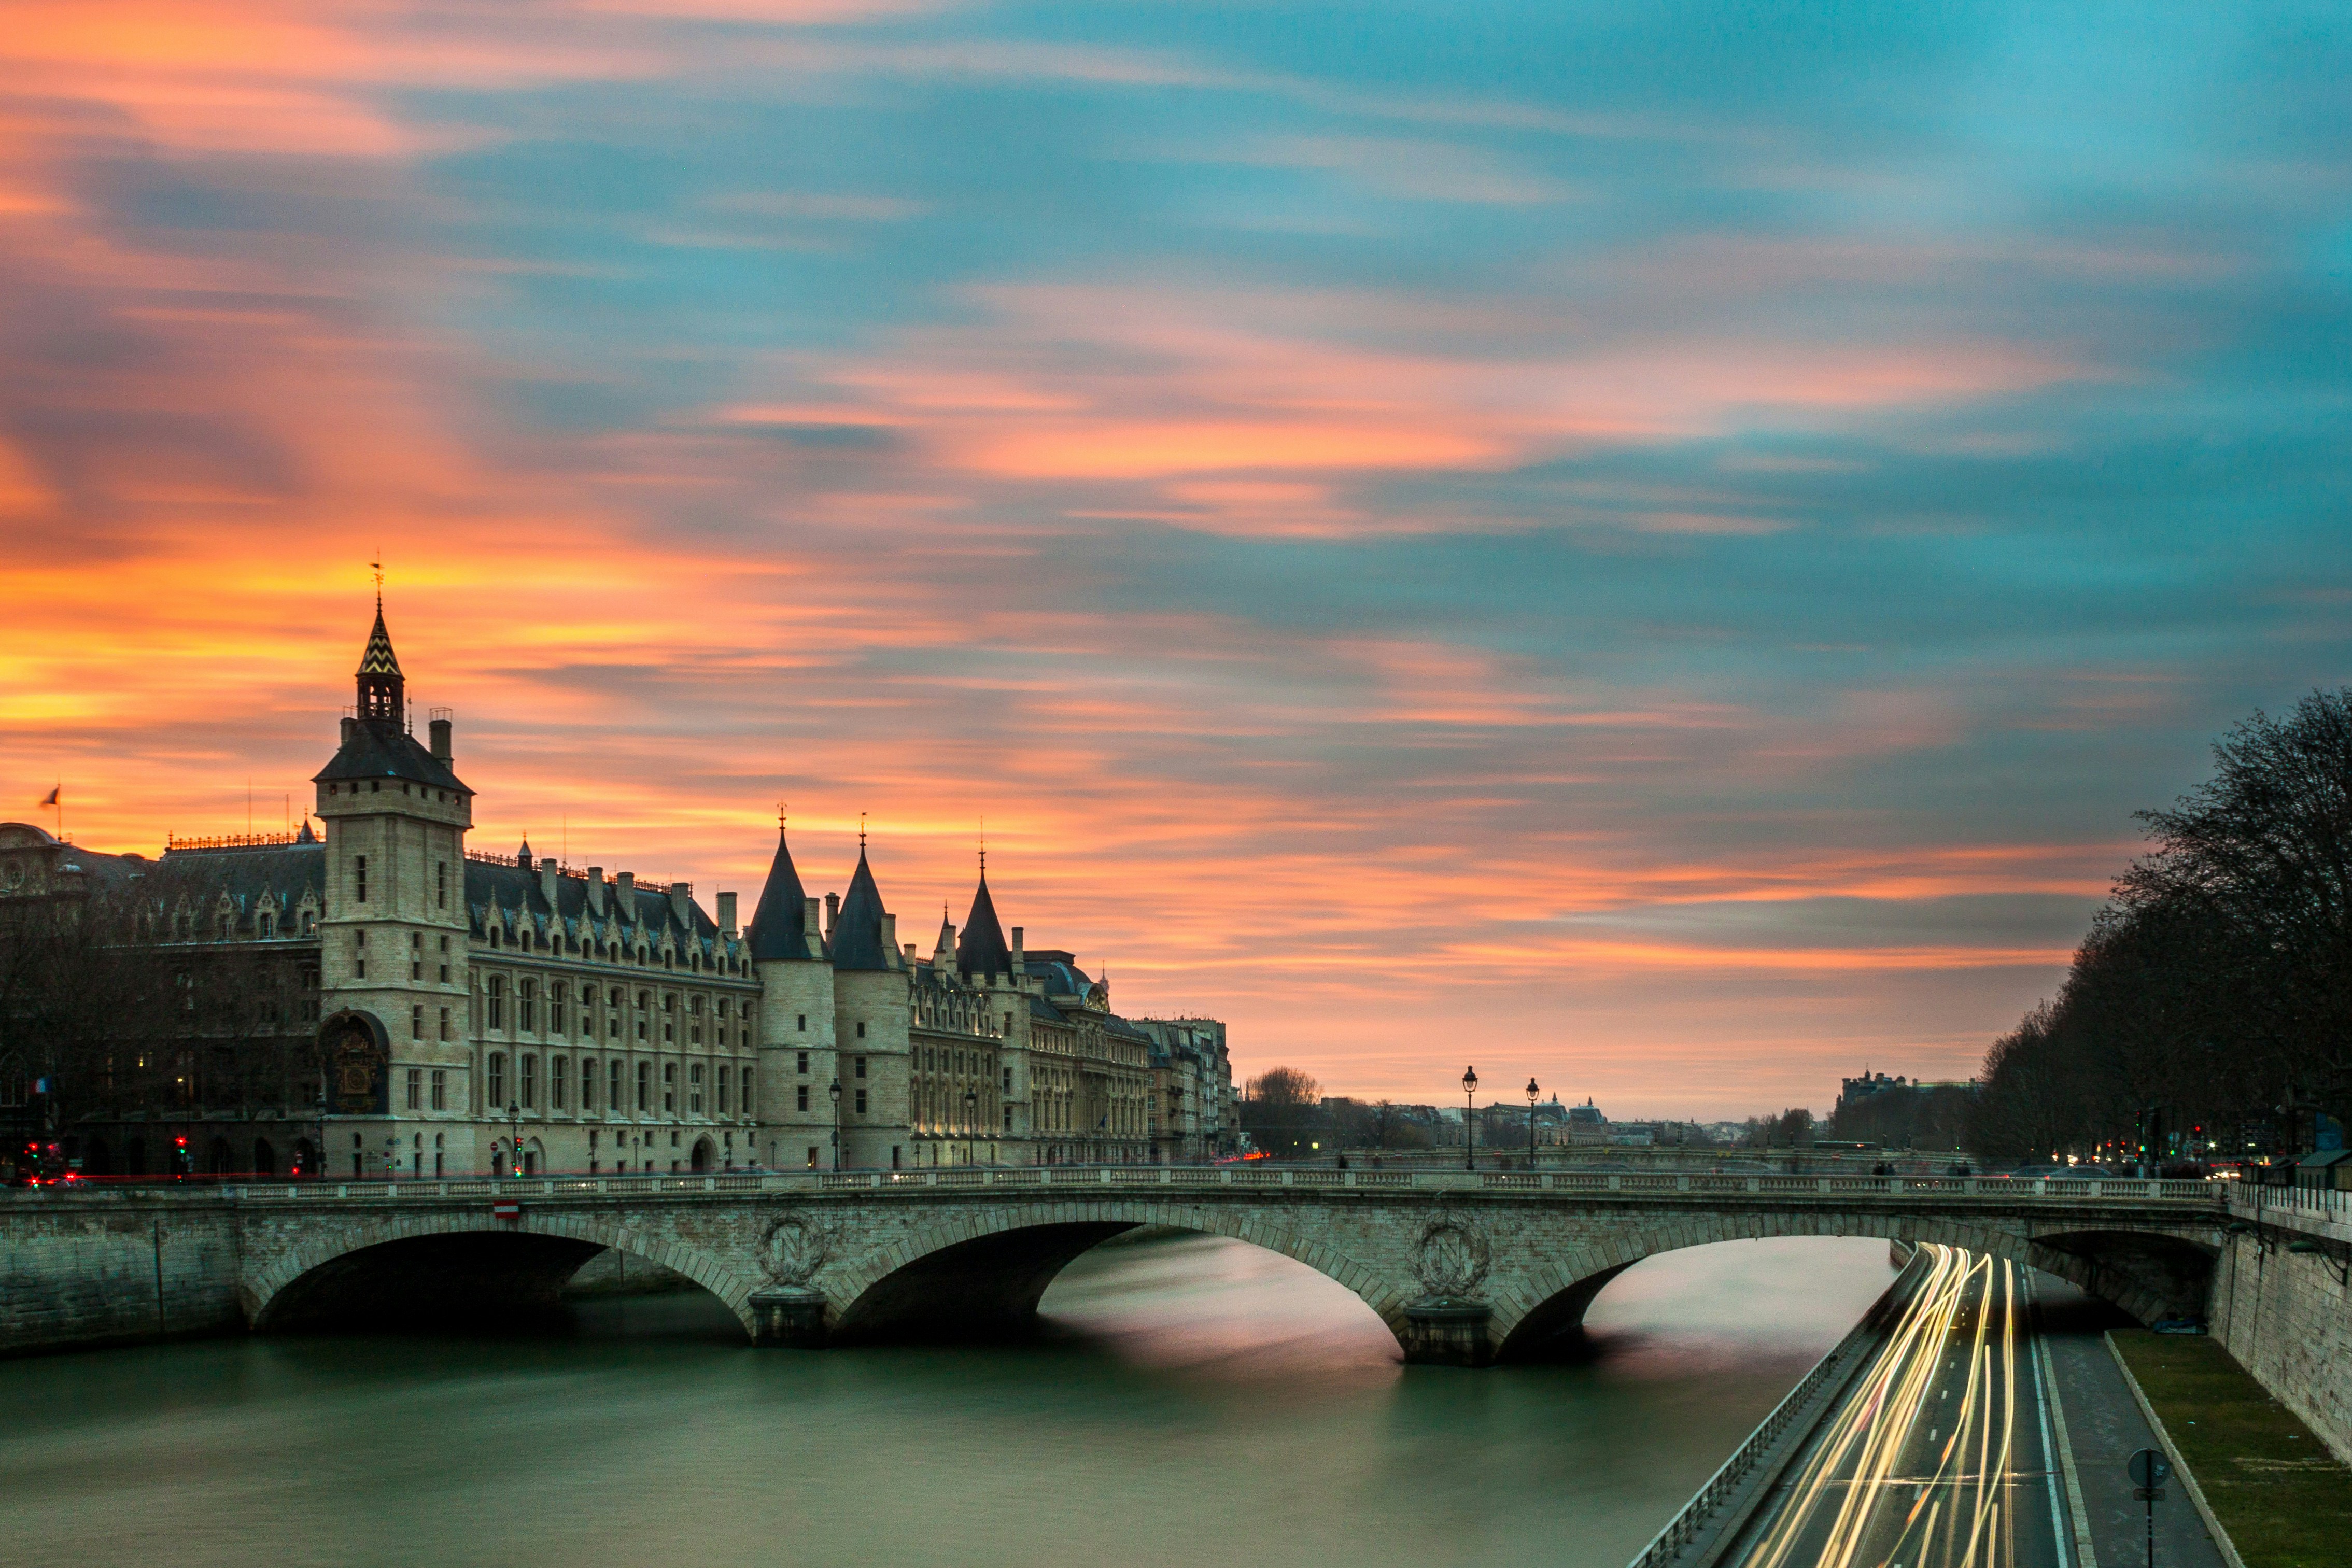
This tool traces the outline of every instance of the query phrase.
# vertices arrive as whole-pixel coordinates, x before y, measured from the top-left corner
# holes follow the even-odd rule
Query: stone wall
[[[0,1351],[20,1353],[241,1331],[246,1323],[238,1295],[237,1218],[226,1203],[200,1200],[188,1203],[142,1201],[105,1205],[80,1203],[49,1211],[18,1209],[8,1216],[5,1246],[0,1246]]]
[[[2352,1213],[2301,1213],[2267,1205],[2261,1209],[2233,1202],[2231,1212],[2251,1228],[2231,1236],[2214,1272],[2210,1319],[2212,1333],[2258,1381],[2313,1428],[2340,1458],[2352,1463],[2352,1297],[2340,1272],[2352,1256]],[[2289,1250],[2297,1240],[2325,1249],[2314,1253]]]

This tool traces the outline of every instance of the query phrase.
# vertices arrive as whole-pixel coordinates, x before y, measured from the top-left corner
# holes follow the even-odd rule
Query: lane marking
[[[2023,1275],[2032,1314],[2032,1364],[2045,1461],[2055,1457],[2057,1467],[2045,1469],[2055,1539],[2063,1559],[2071,1545],[2074,1568],[2096,1568],[2095,1553],[2091,1543],[2078,1479],[2068,1442],[2047,1340],[2041,1327],[2039,1292],[2031,1270]],[[2058,1477],[2063,1472],[2067,1508],[2062,1504]]]

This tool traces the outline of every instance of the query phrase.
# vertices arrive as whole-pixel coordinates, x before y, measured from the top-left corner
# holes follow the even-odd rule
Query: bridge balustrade
[[[1260,1166],[967,1166],[922,1171],[761,1172],[346,1182],[195,1182],[142,1186],[108,1182],[65,1188],[10,1189],[0,1202],[32,1203],[169,1191],[193,1197],[215,1194],[246,1200],[365,1201],[485,1197],[598,1197],[814,1192],[918,1192],[947,1189],[1069,1187],[1300,1188],[1338,1191],[1420,1190],[1569,1195],[1750,1195],[1768,1197],[1933,1197],[2010,1201],[2114,1199],[2221,1205],[2227,1199],[2339,1216],[2352,1210],[2352,1194],[2311,1189],[2258,1188],[2236,1181],[2053,1178],[1864,1176],[1835,1175],[1559,1171],[1364,1170]]]

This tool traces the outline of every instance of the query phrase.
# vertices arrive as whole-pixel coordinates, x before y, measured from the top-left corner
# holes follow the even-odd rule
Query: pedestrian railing
[[[745,1171],[665,1176],[635,1174],[376,1181],[239,1181],[141,1186],[113,1183],[10,1190],[9,1202],[37,1203],[173,1192],[194,1197],[215,1194],[244,1200],[381,1201],[488,1197],[566,1199],[800,1193],[910,1193],[1030,1188],[1117,1190],[1159,1189],[1305,1189],[1321,1192],[1460,1191],[1509,1196],[1735,1202],[1746,1198],[1853,1200],[1919,1198],[1992,1204],[2113,1202],[2220,1208],[2227,1198],[2343,1217],[2352,1193],[2281,1188],[2252,1189],[2234,1181],[1816,1176],[1737,1173],[1382,1170],[1257,1165],[1225,1166],[959,1166],[913,1171]]]

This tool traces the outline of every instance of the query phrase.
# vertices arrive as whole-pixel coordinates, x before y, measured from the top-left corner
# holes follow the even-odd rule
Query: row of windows
[[[597,1058],[579,1058],[575,1081],[571,1059],[558,1054],[545,1059],[545,1109],[553,1112],[570,1111],[576,1082],[577,1109],[585,1114],[596,1112],[600,1094],[607,1113],[629,1113],[651,1114],[656,1107],[655,1062],[639,1059],[631,1069],[623,1058],[605,1059],[601,1074]],[[728,1063],[683,1063],[684,1114],[717,1114],[751,1113],[754,1104],[754,1069]],[[516,1060],[511,1085],[508,1053],[493,1051],[485,1061],[485,1084],[490,1114],[495,1114],[502,1103],[525,1112],[540,1110],[541,1057],[523,1052]],[[661,1062],[658,1082],[658,1110],[665,1114],[679,1113],[681,1092],[680,1062]]]
[[[567,1033],[567,1017],[576,1019],[577,1033],[590,1037],[599,1033],[595,1013],[601,988],[583,986],[575,1013],[568,1012],[571,1000],[565,982],[549,984],[545,998],[548,1034]],[[541,1004],[539,981],[524,977],[513,981],[513,1024],[520,1032],[539,1032]],[[494,974],[481,977],[485,1027],[494,1030],[507,1029],[509,977]],[[616,986],[603,995],[604,1035],[616,1040],[622,1037],[626,992]],[[685,997],[686,1035],[688,1044],[703,1045],[706,997],[697,994]],[[635,995],[634,1038],[647,1041],[655,993],[640,989]],[[738,1030],[722,1021],[713,1030],[713,1043],[721,1047],[751,1045],[749,1024]],[[735,1015],[733,998],[709,998],[711,1016],[726,1021]],[[660,1014],[677,1015],[679,993],[664,992],[659,995]],[[677,1041],[677,1025],[673,1017],[663,1017],[660,1038],[665,1044]],[[751,1015],[748,1005],[740,1010],[747,1020]]]
[[[566,936],[559,930],[551,939],[526,924],[517,928],[509,945],[520,951],[538,951],[619,963],[632,959],[639,965],[649,966],[655,959],[654,949],[641,938],[633,947],[616,941],[608,944]],[[707,967],[726,976],[748,973],[749,965],[722,955],[706,966],[698,943],[688,947],[685,967],[697,973]],[[495,951],[502,946],[503,923],[492,923],[488,933],[487,946]],[[662,967],[672,969],[679,967],[676,950],[666,947],[658,954]]]

